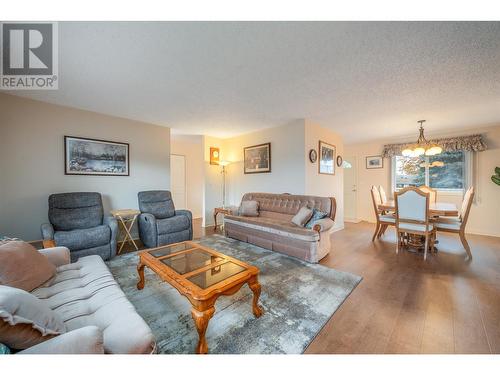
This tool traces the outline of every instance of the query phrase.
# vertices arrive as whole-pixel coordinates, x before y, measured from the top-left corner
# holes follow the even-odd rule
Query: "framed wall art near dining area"
[[[366,169],[379,169],[383,168],[383,157],[379,155],[375,156],[367,156],[366,159]]]
[[[65,175],[88,175],[111,176],[129,176],[130,173],[129,168],[130,164],[129,155],[129,144],[125,143],[70,136],[64,136],[65,156]]]
[[[319,140],[319,160],[318,173],[323,174],[334,175],[335,173],[336,148],[335,146]]]
[[[244,149],[244,174],[265,173],[271,173],[271,143],[265,143],[263,144],[246,147]]]

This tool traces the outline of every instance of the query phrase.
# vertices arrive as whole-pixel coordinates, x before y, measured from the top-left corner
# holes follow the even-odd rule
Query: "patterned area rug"
[[[322,266],[307,263],[291,257],[219,235],[211,235],[198,241],[204,245],[258,267],[260,271],[259,280],[262,286],[260,303],[265,313],[259,318],[254,317],[251,306],[252,294],[247,285],[243,286],[241,290],[232,296],[222,296],[217,301],[215,314],[210,321],[206,335],[210,353],[278,353],[295,354],[303,352],[321,329],[361,280],[361,277]],[[174,288],[160,280],[153,272],[146,268],[146,287],[140,291],[136,289],[137,277],[136,267],[138,258],[135,252],[116,257],[107,263],[114,276],[139,313],[150,326],[157,340],[159,353],[194,353],[198,337],[191,315],[191,306],[187,299],[179,294]]]

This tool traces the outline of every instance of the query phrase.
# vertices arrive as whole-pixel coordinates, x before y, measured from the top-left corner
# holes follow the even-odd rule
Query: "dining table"
[[[459,212],[456,205],[452,203],[440,202],[429,202],[429,208],[430,216],[434,217],[436,216],[455,217],[459,215]],[[384,211],[395,211],[395,200],[387,200],[386,202],[378,205],[379,210]]]

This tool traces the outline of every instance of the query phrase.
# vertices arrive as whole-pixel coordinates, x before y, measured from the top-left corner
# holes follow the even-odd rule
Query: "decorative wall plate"
[[[309,159],[311,163],[315,163],[317,160],[317,151],[315,149],[311,149],[309,152]]]

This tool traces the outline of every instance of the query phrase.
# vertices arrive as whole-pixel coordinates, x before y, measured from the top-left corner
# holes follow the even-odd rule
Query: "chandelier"
[[[420,132],[419,137],[416,143],[408,146],[402,151],[402,155],[408,157],[418,157],[423,155],[430,156],[437,155],[442,153],[442,148],[438,144],[427,141],[424,135],[424,131],[423,124],[426,120],[419,120],[420,127],[419,132]]]

